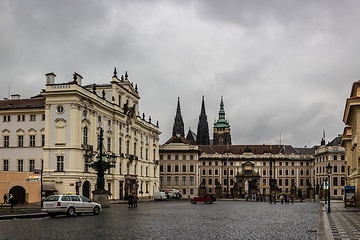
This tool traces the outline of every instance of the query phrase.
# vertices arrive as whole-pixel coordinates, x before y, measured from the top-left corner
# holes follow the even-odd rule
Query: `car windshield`
[[[51,196],[47,197],[44,201],[44,202],[47,201],[58,201],[59,197],[60,196]]]

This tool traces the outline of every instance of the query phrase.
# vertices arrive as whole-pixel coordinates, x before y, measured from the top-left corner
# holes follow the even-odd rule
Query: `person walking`
[[[137,195],[136,193],[134,194],[133,195],[132,204],[133,208],[136,208],[137,206],[137,198],[138,200]]]
[[[129,208],[132,207],[133,197],[134,196],[130,193],[128,196],[128,204]]]
[[[11,205],[11,209],[13,209],[14,201],[13,195],[11,193],[9,196],[9,202]]]
[[[4,201],[4,203],[7,203],[7,197],[6,192],[3,197]]]
[[[284,200],[284,195],[282,194],[280,198],[281,200],[281,204],[283,204]]]

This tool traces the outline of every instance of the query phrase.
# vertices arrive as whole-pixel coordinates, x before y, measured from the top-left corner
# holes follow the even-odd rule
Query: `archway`
[[[9,193],[13,195],[14,199],[18,202],[17,203],[21,204],[25,203],[25,198],[26,192],[24,188],[20,186],[15,186],[10,189]]]
[[[89,181],[85,181],[83,184],[82,189],[82,195],[90,199],[90,185]]]

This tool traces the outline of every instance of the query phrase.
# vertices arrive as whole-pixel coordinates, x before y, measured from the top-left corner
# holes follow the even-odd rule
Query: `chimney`
[[[11,95],[11,100],[19,100],[20,98],[20,94],[15,94]]]
[[[52,72],[50,73],[45,74],[46,78],[46,84],[55,84],[55,79],[56,75]]]
[[[81,86],[82,84],[83,77],[79,74],[75,72],[74,73],[74,81],[78,82],[76,83]]]

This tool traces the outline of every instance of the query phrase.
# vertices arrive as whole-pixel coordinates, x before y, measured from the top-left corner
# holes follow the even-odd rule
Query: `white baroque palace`
[[[137,193],[139,198],[152,198],[153,192],[159,190],[159,130],[158,123],[152,123],[150,115],[145,121],[145,114],[139,115],[139,93],[136,85],[129,81],[127,74],[118,78],[116,68],[110,84],[100,84],[82,85],[83,77],[75,72],[73,81],[65,83],[55,83],[55,73],[46,74],[46,89],[39,95],[30,99],[20,99],[19,95],[15,99],[1,101],[11,102],[11,107],[21,102],[21,106],[11,111],[1,109],[2,118],[9,116],[14,121],[4,124],[2,128],[3,139],[2,150],[7,154],[3,161],[1,170],[18,171],[18,164],[19,154],[23,160],[31,153],[34,166],[27,166],[27,161],[23,162],[24,171],[31,171],[35,168],[43,168],[43,193],[49,194],[55,190],[59,193],[75,192],[92,198],[92,191],[96,189],[96,172],[88,166],[91,161],[84,156],[88,151],[92,152],[96,156],[91,160],[96,161],[99,143],[98,139],[101,128],[104,132],[103,148],[107,155],[116,156],[113,168],[105,173],[105,189],[109,191],[109,198],[114,200],[124,199],[131,193]],[[22,122],[22,115],[35,115],[34,124]],[[31,108],[26,105],[28,101],[30,105],[34,100],[38,104],[37,108]],[[30,135],[23,137],[23,147],[13,147],[19,145],[20,135]],[[21,121],[14,122],[18,117]],[[9,165],[4,169],[4,164]]]

